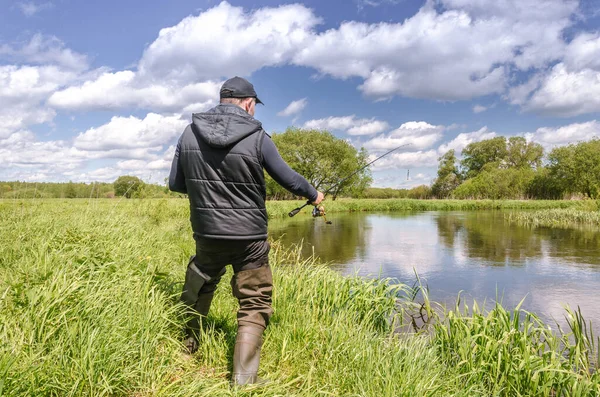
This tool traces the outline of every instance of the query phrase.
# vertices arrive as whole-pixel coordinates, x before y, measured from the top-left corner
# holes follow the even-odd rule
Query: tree
[[[507,157],[507,153],[506,137],[497,137],[490,139],[471,143],[462,151],[463,159],[461,162],[461,166],[465,178],[472,178],[481,172],[484,166],[488,165],[488,167],[498,168]]]
[[[431,194],[438,198],[447,198],[453,190],[459,185],[461,181],[458,169],[455,162],[457,161],[454,149],[452,149],[438,159],[439,161],[438,175],[431,188]]]
[[[125,196],[126,198],[130,198],[140,191],[144,185],[143,181],[137,177],[133,176],[121,176],[113,183],[115,195],[120,196]]]
[[[581,193],[591,198],[600,198],[600,139],[592,139],[592,140],[555,148],[549,155],[549,168],[552,179],[558,183],[564,192],[573,193]]]
[[[77,196],[77,192],[75,184],[71,181],[69,181],[65,189],[65,197],[68,198],[76,198]]]
[[[454,197],[460,199],[520,199],[525,197],[532,182],[535,176],[535,171],[527,168],[496,168],[489,166],[485,166],[482,171],[472,178],[468,179],[455,189],[453,193]]]
[[[350,192],[354,195],[359,195],[368,187],[372,180],[370,170],[366,168],[347,180],[340,186],[334,187],[341,180],[368,163],[368,153],[363,148],[359,151],[347,141],[337,138],[329,132],[316,130],[306,130],[294,128],[290,128],[283,133],[273,134],[272,138],[282,157],[294,170],[303,176],[314,186],[321,191],[325,191],[329,189],[334,188],[331,192],[333,199],[342,194]],[[289,197],[286,191],[275,183],[271,178],[267,178],[267,192],[270,197],[281,198]]]
[[[520,168],[537,168],[541,166],[543,155],[543,148],[540,144],[532,142],[527,142],[524,137],[515,136],[508,139],[507,147],[506,164],[507,167]]]

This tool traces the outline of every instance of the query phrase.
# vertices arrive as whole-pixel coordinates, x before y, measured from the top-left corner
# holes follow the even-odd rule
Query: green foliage
[[[297,172],[303,176],[314,186],[321,191],[325,191],[331,188],[344,178],[368,163],[368,152],[362,148],[359,152],[347,141],[337,138],[329,132],[316,130],[306,130],[294,128],[290,128],[283,133],[273,134],[272,139],[283,159]],[[372,181],[370,170],[366,168],[349,179],[330,193],[335,200],[339,195],[349,194],[360,196]],[[294,198],[267,175],[266,181],[268,197],[277,199]]]
[[[527,188],[526,196],[541,199],[551,199],[555,200],[563,198],[564,194],[564,188],[562,182],[555,177],[552,176],[549,169],[545,167],[539,167],[536,171],[532,180]]]
[[[541,166],[543,155],[543,148],[540,144],[533,142],[527,142],[524,137],[517,136],[508,138],[507,147],[507,152],[505,161],[505,165],[510,168],[537,168]]]
[[[505,169],[490,168],[484,167],[484,169],[473,178],[468,179],[457,188],[453,193],[453,197],[460,199],[482,199],[486,198],[495,199],[524,199],[524,195],[535,176],[535,171],[527,168],[517,169],[513,168]]]
[[[589,141],[556,148],[549,154],[549,164],[550,176],[557,182],[564,192],[569,193],[581,193],[591,198],[600,198],[600,139],[593,139]]]
[[[440,158],[440,166],[438,170],[438,177],[432,186],[433,195],[437,197],[474,198],[481,199],[486,198],[499,199],[522,198],[559,199],[568,194],[596,198],[600,197],[600,139],[593,139],[589,141],[556,148],[549,154],[547,166],[542,166],[544,151],[540,144],[528,141],[523,137],[497,137],[492,139],[471,143],[464,149],[461,164],[462,184],[454,165],[453,153],[449,152]]]
[[[362,198],[369,199],[381,199],[402,198],[408,198],[408,189],[379,188],[372,187],[365,190]]]
[[[431,187],[431,193],[434,197],[441,198],[447,198],[461,182],[459,171],[456,165],[457,161],[454,149],[452,149],[439,158],[438,176]]]
[[[408,198],[411,199],[426,199],[431,198],[432,195],[430,186],[425,185],[420,185],[410,189],[408,192]]]
[[[121,176],[113,183],[114,191],[117,196],[123,196],[127,198],[138,197],[144,187],[144,182],[137,177],[133,176]]]
[[[12,181],[10,182],[0,182],[4,187],[0,189],[0,197],[5,198],[82,198],[104,198],[107,194],[113,190],[113,184],[99,182],[85,183],[77,183],[73,182],[63,183],[55,183],[47,182],[43,183],[37,182],[26,182]]]
[[[490,139],[471,143],[463,150],[462,154],[463,158],[461,162],[461,166],[465,178],[471,178],[476,176],[483,170],[484,166],[488,165],[488,168],[497,168],[505,160],[508,152],[505,137],[501,136]]]

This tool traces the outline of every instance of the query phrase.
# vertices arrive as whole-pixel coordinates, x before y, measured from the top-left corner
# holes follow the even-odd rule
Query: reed
[[[541,211],[525,212],[512,212],[505,215],[506,219],[510,222],[536,227],[566,227],[576,225],[582,225],[594,227],[600,226],[600,212],[596,211],[588,211],[571,208],[567,209],[553,209]]]

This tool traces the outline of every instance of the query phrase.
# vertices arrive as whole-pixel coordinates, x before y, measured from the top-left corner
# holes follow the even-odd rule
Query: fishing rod
[[[366,168],[375,162],[389,154],[403,147],[410,145],[412,143],[407,143],[392,149],[363,166],[356,170],[328,189],[323,193],[324,196],[340,186],[346,181],[350,178]],[[312,205],[312,203],[309,199],[305,204],[293,210],[288,213],[289,217],[292,217],[299,213],[303,208],[309,205]],[[325,215],[324,210],[320,210],[316,205],[313,211],[313,217]],[[331,224],[330,220],[325,222],[328,224]]]

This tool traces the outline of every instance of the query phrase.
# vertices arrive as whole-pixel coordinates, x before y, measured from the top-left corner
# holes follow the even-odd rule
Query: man
[[[207,112],[192,115],[192,122],[184,131],[177,145],[169,180],[169,190],[188,194],[190,203],[190,216],[196,247],[196,255],[191,258],[187,270],[181,300],[201,316],[208,314],[215,290],[228,264],[233,266],[234,275],[231,281],[232,290],[239,303],[237,336],[234,351],[232,384],[250,384],[256,382],[263,334],[271,317],[272,275],[268,260],[269,246],[267,239],[267,215],[265,205],[266,191],[263,168],[281,185],[294,194],[308,198],[315,206],[323,200],[323,194],[319,192],[284,162],[272,141],[254,117],[256,103],[261,103],[251,83],[239,76],[225,81],[220,91],[220,104]],[[195,316],[187,324],[185,345],[191,354],[198,349],[199,317]]]

